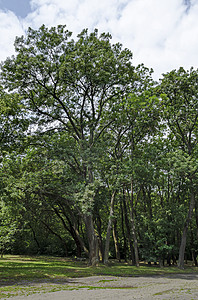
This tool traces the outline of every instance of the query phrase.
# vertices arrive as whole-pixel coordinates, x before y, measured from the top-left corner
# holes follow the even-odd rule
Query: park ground
[[[169,267],[159,268],[159,266],[148,266],[142,263],[139,268],[134,267],[124,263],[111,262],[110,266],[106,266],[100,265],[96,268],[88,267],[86,261],[75,261],[77,260],[49,257],[35,257],[13,256],[7,256],[0,260],[0,299],[26,300],[51,300],[56,299],[60,300],[67,299],[67,300],[116,299],[189,299],[193,300],[198,299],[198,268],[191,266],[187,264],[185,270],[179,271],[175,266]]]

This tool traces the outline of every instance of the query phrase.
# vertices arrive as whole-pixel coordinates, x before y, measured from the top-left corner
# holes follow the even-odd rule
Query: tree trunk
[[[120,262],[121,261],[120,254],[119,244],[118,240],[117,225],[117,221],[118,220],[114,219],[113,230],[113,236],[115,248],[116,255],[116,259]]]
[[[139,266],[139,260],[138,245],[136,232],[134,216],[133,198],[133,180],[131,177],[131,196],[130,200],[131,204],[130,214],[131,222],[132,231],[133,241],[134,250],[135,260],[135,264],[138,268]]]
[[[98,235],[98,239],[99,253],[99,260],[102,261],[103,261],[104,255],[103,243],[102,238],[102,229],[101,231],[102,222],[100,217],[99,212],[97,212],[96,223]]]
[[[90,213],[85,216],[85,222],[87,234],[89,246],[89,263],[91,266],[95,266],[98,265],[99,260],[99,256],[98,241],[96,234],[94,229],[93,220],[91,213]]]
[[[131,222],[132,230],[133,242],[134,250],[135,260],[135,264],[138,268],[139,266],[139,260],[138,245],[136,234],[135,224],[134,222],[133,213],[134,212],[130,211]]]
[[[70,226],[70,230],[69,232],[71,233],[72,237],[74,240],[76,244],[77,250],[77,256],[80,257],[81,257],[81,252],[82,252],[81,250],[83,249],[87,257],[89,254],[89,252],[84,243],[84,242],[80,236],[80,234],[77,227],[77,224],[74,223],[73,226],[69,219],[68,218],[68,221]]]
[[[124,246],[123,253],[125,262],[127,262],[127,241],[125,233],[124,220],[124,213],[122,204],[122,200],[120,203],[121,213],[121,218],[122,230],[122,234],[124,241]]]
[[[196,198],[195,200],[195,212],[196,226],[197,227],[196,230],[196,237],[198,241],[198,203]]]
[[[28,224],[30,228],[31,229],[33,234],[33,238],[35,241],[37,245],[39,252],[41,248],[38,240],[36,236],[36,234],[33,228],[30,223]]]
[[[192,252],[192,257],[193,265],[197,267],[198,266],[197,257],[197,256],[194,249],[190,252]]]
[[[112,222],[114,213],[114,209],[115,197],[116,192],[115,190],[112,194],[111,199],[110,209],[109,220],[107,228],[106,239],[105,245],[104,258],[104,264],[108,264],[109,252],[110,239],[112,226]]]
[[[128,212],[126,202],[126,197],[124,189],[123,192],[123,204],[125,219],[125,223],[127,231],[127,235],[129,243],[131,257],[130,258],[133,266],[134,264],[135,266],[135,257],[133,245],[132,240],[133,240],[131,234],[130,225],[128,216]]]
[[[52,207],[54,211],[61,221],[63,225],[64,229],[70,233],[76,245],[77,249],[77,256],[80,257],[81,257],[82,248],[87,256],[88,256],[88,252],[89,253],[85,245],[84,244],[83,240],[81,238],[79,233],[77,224],[75,219],[70,210],[70,217],[68,215],[63,208],[63,213],[67,220],[69,225],[69,228],[67,225],[65,222],[65,221],[61,214],[58,210],[58,209],[53,206]],[[72,221],[70,220],[72,219]],[[70,218],[71,217],[71,219]]]
[[[194,206],[195,208],[195,195],[193,191],[191,193],[191,197],[190,202],[188,214],[184,227],[181,241],[179,253],[178,266],[178,268],[183,269],[184,269],[184,258],[186,243],[188,227],[192,217]]]

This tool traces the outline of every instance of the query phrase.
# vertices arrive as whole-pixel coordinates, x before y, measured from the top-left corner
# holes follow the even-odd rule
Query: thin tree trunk
[[[178,266],[178,268],[183,269],[184,269],[184,257],[186,245],[187,233],[189,224],[191,220],[193,212],[193,210],[195,206],[195,195],[193,191],[191,193],[191,197],[190,202],[188,214],[184,227],[181,241],[179,253]]]
[[[36,234],[33,228],[30,223],[28,224],[31,230],[32,230],[33,236],[34,239],[37,245],[39,252],[41,248],[38,240],[36,236]]]
[[[121,261],[120,254],[119,244],[118,240],[117,225],[117,221],[118,220],[114,219],[113,226],[113,236],[115,248],[116,255],[116,259],[120,262]]]
[[[134,264],[135,266],[135,258],[133,245],[132,241],[133,239],[131,235],[130,224],[128,216],[128,212],[126,203],[126,199],[125,190],[123,190],[123,204],[125,219],[125,223],[127,231],[127,235],[129,243],[131,258],[130,257],[133,266]]]
[[[114,213],[114,209],[115,197],[116,192],[115,190],[112,194],[111,199],[110,209],[109,220],[107,228],[106,239],[105,245],[104,258],[104,264],[108,264],[109,252],[110,239],[112,226],[112,221]]]
[[[136,233],[135,225],[132,211],[130,212],[131,222],[132,230],[133,242],[134,250],[135,260],[135,264],[138,268],[139,266],[139,259],[138,248],[138,244],[137,240]]]
[[[130,214],[131,222],[132,231],[133,241],[134,250],[135,260],[135,264],[138,268],[139,266],[139,260],[138,245],[136,232],[134,216],[133,198],[133,180],[131,177],[131,196],[130,200],[131,204]]]
[[[104,256],[104,252],[102,238],[102,233],[101,226],[102,224],[101,219],[99,213],[100,212],[97,212],[96,225],[97,226],[98,238],[99,254],[99,260],[102,261],[103,261]]]
[[[124,241],[124,251],[123,255],[124,253],[124,259],[126,263],[127,261],[127,241],[125,233],[124,218],[124,213],[122,203],[122,199],[120,202],[121,214],[121,218],[122,230],[122,234]]]
[[[84,244],[83,240],[81,238],[77,228],[78,227],[73,217],[73,225],[70,219],[66,213],[64,211],[64,216],[65,216],[69,224],[69,228],[65,222],[64,218],[62,217],[60,212],[53,206],[52,207],[54,211],[61,221],[65,230],[67,230],[71,235],[76,245],[77,249],[77,256],[80,257],[81,257],[81,250],[83,249],[86,255],[88,256],[88,250]],[[72,217],[71,214],[70,216]]]
[[[196,226],[197,226],[196,231],[196,237],[198,241],[198,203],[196,198],[195,203],[195,212]]]
[[[104,253],[103,249],[103,245],[101,236],[99,236],[98,239],[99,255],[99,261],[103,261],[104,254],[103,251]]]

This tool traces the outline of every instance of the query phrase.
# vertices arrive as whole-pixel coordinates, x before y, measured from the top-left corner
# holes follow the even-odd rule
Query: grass
[[[0,259],[0,299],[6,299],[13,296],[20,295],[27,295],[33,293],[55,291],[66,289],[72,289],[77,288],[65,285],[68,278],[84,277],[97,275],[112,276],[128,276],[163,275],[183,273],[198,273],[198,267],[186,266],[185,270],[180,270],[175,266],[161,268],[155,265],[149,266],[143,263],[142,262],[139,268],[130,265],[126,263],[119,263],[113,260],[109,266],[105,266],[101,264],[97,267],[89,267],[86,261],[77,261],[67,258],[63,258],[40,256],[31,257],[27,256],[15,256],[7,255],[2,259]],[[38,287],[32,286],[37,283],[41,284]],[[50,287],[46,285],[46,283],[50,283]],[[94,287],[85,287],[91,289]],[[105,281],[107,280],[101,280],[101,282]]]
[[[0,283],[8,281],[31,280],[50,279],[62,279],[78,277],[84,277],[97,275],[116,276],[127,276],[150,275],[158,275],[178,273],[198,273],[198,267],[190,266],[186,266],[185,270],[180,270],[175,266],[160,268],[161,267],[155,265],[149,266],[143,263],[139,267],[132,266],[126,263],[119,263],[115,261],[111,261],[111,263],[108,267],[101,264],[97,267],[89,267],[86,261],[77,261],[70,259],[66,258],[62,258],[41,256],[30,257],[24,256],[13,256],[7,255],[2,259],[0,259]]]

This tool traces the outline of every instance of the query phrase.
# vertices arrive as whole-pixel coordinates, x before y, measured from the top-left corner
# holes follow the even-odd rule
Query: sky
[[[123,47],[131,50],[133,54],[133,63],[135,66],[141,63],[154,70],[154,79],[158,80],[162,74],[178,68],[182,66],[186,69],[190,69],[191,67],[198,68],[198,0],[0,0],[0,61],[4,60],[9,56],[14,55],[14,41],[16,36],[20,36],[25,34],[28,27],[37,29],[43,24],[49,27],[61,24],[66,24],[68,30],[73,32],[73,38],[85,28],[92,32],[94,28],[98,28],[99,32],[110,32],[112,36],[112,43],[119,42],[123,44]]]

